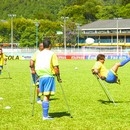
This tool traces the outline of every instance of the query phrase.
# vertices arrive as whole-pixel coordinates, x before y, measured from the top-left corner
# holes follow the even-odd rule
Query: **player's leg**
[[[116,73],[117,73],[119,66],[120,68],[120,63],[115,63],[113,67],[111,69]]]
[[[37,74],[35,73],[36,74],[32,74],[32,79],[35,86],[36,84],[37,88],[37,103],[42,104],[41,99],[41,97],[39,95],[39,78]]]
[[[130,57],[127,58],[118,63],[115,63],[113,67],[110,69],[112,70],[114,75],[116,75],[113,77],[116,77],[116,83],[120,84],[120,79],[118,79],[117,72],[119,67],[121,67],[128,63],[130,61]],[[115,78],[112,79],[115,81]]]
[[[1,75],[3,67],[4,66],[0,66],[0,75]]]
[[[128,63],[130,61],[130,57],[127,58],[118,63],[114,63],[116,64],[111,68],[116,74],[117,72],[119,67],[121,67]]]
[[[41,92],[42,91],[44,95],[44,98],[42,103],[43,115],[43,120],[47,120],[52,119],[49,115],[48,113],[49,109],[49,101],[50,95],[54,94],[54,86],[55,88],[54,78],[52,77],[45,77],[41,79],[40,79],[39,85],[40,91]],[[41,81],[42,79],[42,82],[43,90],[41,90]]]
[[[37,87],[37,102],[38,104],[42,104],[42,100],[41,96],[39,96],[40,91],[39,88],[39,84]]]
[[[111,83],[116,83],[120,84],[117,74],[111,69],[111,71],[110,69],[105,80],[106,82]]]
[[[45,95],[42,103],[43,115],[43,120],[50,118],[49,117],[48,110],[49,112],[49,101],[50,95]]]
[[[124,66],[126,64],[130,61],[130,57],[127,58],[120,62],[120,67]]]

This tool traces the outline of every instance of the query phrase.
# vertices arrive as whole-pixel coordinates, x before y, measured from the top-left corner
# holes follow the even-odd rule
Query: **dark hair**
[[[103,54],[98,54],[97,57],[97,61],[101,60],[105,60],[105,55]]]
[[[45,39],[44,38],[43,43],[44,48],[49,48],[51,44],[51,40],[49,39]]]

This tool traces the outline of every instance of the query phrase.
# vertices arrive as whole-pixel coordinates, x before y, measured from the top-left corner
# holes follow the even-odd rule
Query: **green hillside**
[[[89,23],[95,21],[99,19],[111,19],[120,17],[125,18],[130,18],[130,4],[129,0],[90,0],[37,0],[1,0],[0,3],[0,13],[1,11],[0,20],[0,43],[10,43],[11,41],[11,17],[8,16],[14,14],[15,14],[15,17],[13,17],[13,42],[15,43],[19,43],[20,46],[26,46],[30,47],[30,46],[34,47],[36,44],[35,38],[36,36],[36,31],[35,22],[39,22],[40,23],[38,27],[38,35],[39,41],[37,42],[41,42],[43,38],[47,36],[50,37],[53,41],[53,43],[63,43],[63,36],[61,35],[57,35],[56,31],[63,31],[64,18],[67,17],[69,18],[66,23],[68,36],[67,37],[67,42],[70,43],[75,44],[76,42],[77,30],[77,22],[81,27],[81,25]],[[82,37],[82,34],[80,34],[80,37]]]

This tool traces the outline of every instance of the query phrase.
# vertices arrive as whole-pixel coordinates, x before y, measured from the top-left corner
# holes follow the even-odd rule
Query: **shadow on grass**
[[[103,104],[109,104],[114,102],[111,101],[101,100],[97,100]],[[130,101],[115,101],[115,103],[130,103]]]
[[[59,98],[55,98],[51,97],[53,98],[49,99],[51,101],[55,100],[59,100]]]
[[[1,78],[0,79],[13,79],[10,77],[3,77]]]
[[[66,116],[70,116],[70,114],[66,112],[56,112],[52,113],[49,113],[49,115],[55,118],[57,117],[58,118]]]

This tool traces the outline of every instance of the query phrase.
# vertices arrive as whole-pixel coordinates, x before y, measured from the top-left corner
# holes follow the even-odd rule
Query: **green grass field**
[[[91,68],[95,61],[93,60],[59,60],[60,65],[61,75],[63,81],[62,85],[70,108],[71,114],[73,117],[71,119],[67,112],[67,108],[59,83],[56,82],[56,95],[51,97],[49,114],[55,118],[53,120],[45,121],[42,120],[42,112],[41,105],[35,103],[34,116],[32,116],[32,106],[31,101],[34,96],[32,94],[30,97],[30,91],[31,83],[29,65],[29,61],[20,61],[16,60],[14,61],[8,61],[8,66],[12,79],[8,79],[8,74],[6,71],[6,67],[3,71],[3,73],[0,77],[0,97],[4,98],[0,102],[0,130],[129,130],[130,128],[130,82],[129,84],[130,77],[130,73],[129,69],[130,67],[130,63],[129,63],[118,71],[119,77],[121,80],[121,85],[115,84],[109,84],[105,83],[114,99],[117,105],[115,106],[109,102],[106,96],[96,78],[91,74]],[[107,60],[106,66],[109,68],[111,66],[117,61],[115,60]],[[5,109],[6,106],[10,106],[12,109]],[[76,67],[79,69],[75,70],[75,68]]]

